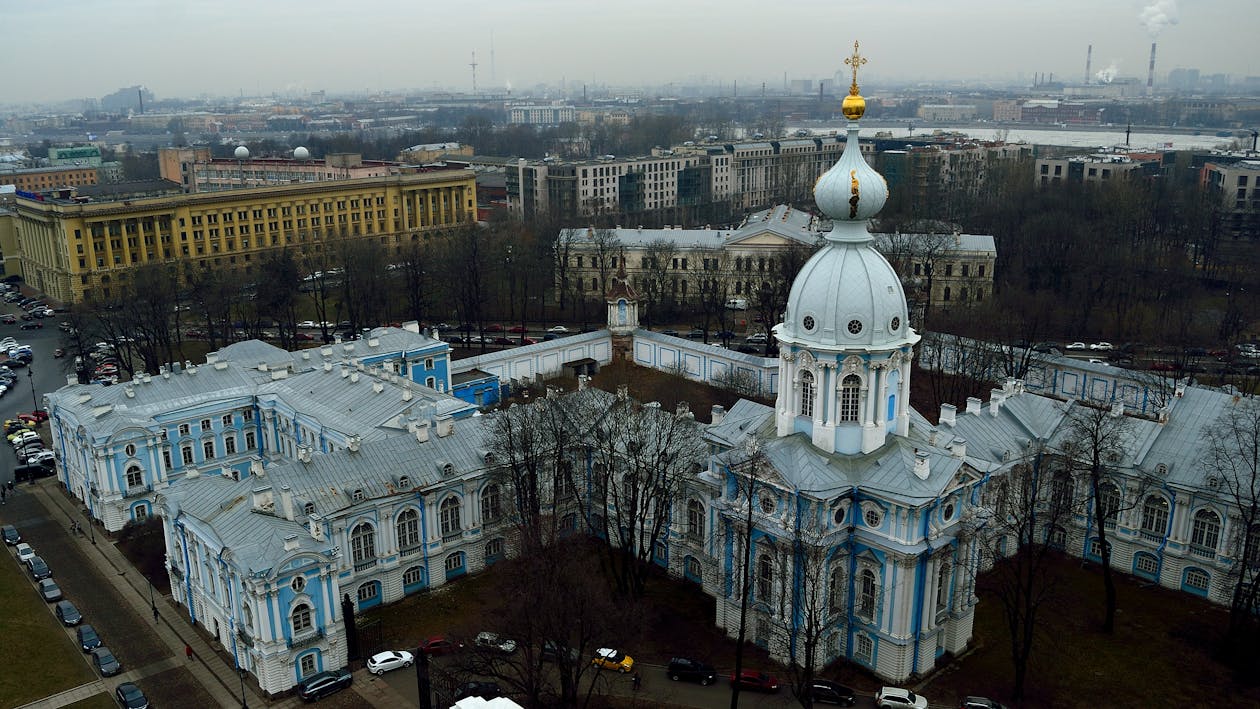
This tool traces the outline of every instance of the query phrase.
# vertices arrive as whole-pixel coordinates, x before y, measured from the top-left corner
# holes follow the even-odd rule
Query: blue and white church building
[[[773,329],[780,344],[777,400],[773,407],[741,399],[729,412],[717,411],[705,434],[715,452],[708,471],[700,475],[673,543],[671,563],[674,572],[700,582],[717,599],[716,622],[734,637],[739,629],[742,594],[748,586],[748,636],[781,660],[805,663],[805,637],[817,638],[815,665],[845,657],[894,682],[930,671],[943,653],[961,651],[971,638],[976,597],[974,587],[975,553],[960,533],[960,522],[974,503],[981,476],[965,462],[965,441],[943,438],[909,404],[910,364],[919,335],[909,326],[906,296],[893,267],[874,247],[866,223],[885,203],[888,191],[884,178],[866,163],[858,148],[858,122],[864,106],[855,77],[844,111],[849,120],[847,146],[837,164],[814,187],[818,206],[835,224],[824,245],[803,267],[793,284],[783,321]]]

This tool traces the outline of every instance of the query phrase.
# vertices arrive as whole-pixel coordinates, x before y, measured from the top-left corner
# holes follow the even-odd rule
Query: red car
[[[521,334],[527,331],[525,326],[521,325],[515,325],[508,329],[509,333]]]
[[[444,655],[456,652],[463,649],[463,644],[444,636],[434,636],[422,642],[418,649],[431,657]]]
[[[779,680],[774,676],[763,672],[752,670],[742,670],[738,676],[733,674],[731,678],[731,684],[740,686],[740,689],[771,693],[777,692],[779,688]]]
[[[525,337],[521,339],[521,344],[526,345],[536,344],[539,342],[536,338],[530,337]]]
[[[47,421],[49,417],[48,412],[42,409],[37,409],[28,414],[20,414],[19,418],[27,417],[28,416],[37,422]]]
[[[503,328],[501,324],[494,323],[485,326],[484,331],[487,332],[502,332]]]
[[[314,336],[308,333],[303,333],[299,332],[294,334],[294,341],[314,341]]]
[[[0,318],[0,322],[2,322],[5,324],[14,324],[17,322],[17,318],[11,314],[7,314]]]

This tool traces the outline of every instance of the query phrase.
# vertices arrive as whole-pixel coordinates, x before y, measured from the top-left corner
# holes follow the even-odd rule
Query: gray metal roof
[[[808,213],[783,205],[752,214],[738,228],[712,229],[662,229],[618,228],[608,229],[622,246],[642,248],[661,240],[671,242],[675,247],[684,249],[717,248],[736,244],[766,232],[810,246],[816,245],[821,237],[815,218]],[[594,234],[593,228],[563,229],[561,235],[575,239],[578,244]]]

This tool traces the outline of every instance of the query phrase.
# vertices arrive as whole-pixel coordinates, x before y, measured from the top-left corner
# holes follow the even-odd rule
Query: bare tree
[[[785,612],[774,617],[779,626],[776,640],[783,645],[781,655],[787,658],[787,675],[791,691],[803,708],[810,709],[814,704],[812,689],[822,659],[820,651],[830,624],[833,602],[828,580],[832,552],[837,540],[827,533],[820,516],[827,514],[817,502],[798,500],[790,541],[790,552],[786,558],[786,588],[790,590],[789,604]]]
[[[1254,671],[1260,659],[1255,640],[1260,629],[1260,401],[1247,397],[1237,398],[1220,413],[1215,425],[1208,427],[1208,438],[1202,461],[1210,483],[1215,480],[1231,509],[1233,536],[1227,541],[1232,559],[1229,576],[1232,585],[1229,624],[1221,652],[1241,670]]]
[[[644,251],[645,266],[643,270],[643,292],[647,313],[651,317],[658,317],[664,321],[674,310],[674,292],[671,285],[677,282],[671,274],[675,273],[670,266],[677,253],[676,246],[672,240],[661,238],[650,242]]]
[[[1068,414],[1064,436],[1059,445],[1063,465],[1084,482],[1089,491],[1088,516],[1092,520],[1091,533],[1096,536],[1098,553],[1101,559],[1104,594],[1104,609],[1103,632],[1110,633],[1114,630],[1117,600],[1117,592],[1111,564],[1111,546],[1107,532],[1114,527],[1120,513],[1133,507],[1143,496],[1144,483],[1130,477],[1126,483],[1117,474],[1133,443],[1131,420],[1124,416],[1122,404],[1108,409],[1077,402]]]
[[[614,273],[613,258],[621,252],[621,245],[614,230],[606,228],[595,228],[590,236],[593,247],[592,261],[599,274],[599,281],[600,289],[597,298],[601,298],[608,291],[610,274]]]
[[[983,582],[1001,605],[1009,637],[1013,674],[1012,698],[1017,701],[1023,699],[1029,663],[1035,642],[1045,623],[1041,611],[1054,599],[1061,581],[1056,560],[1060,559],[1064,526],[1072,511],[1071,476],[1065,471],[1052,471],[1041,443],[1035,443],[1025,459],[1015,465],[1004,475],[994,477],[985,493],[985,508],[965,521],[962,534],[976,543],[981,568],[992,567]]]
[[[301,276],[298,265],[292,253],[286,248],[266,255],[260,265],[260,278],[256,292],[256,302],[259,309],[275,319],[277,335],[282,349],[293,349],[295,345],[298,287],[301,282]]]
[[[607,559],[619,591],[638,598],[642,594],[650,563],[662,549],[669,526],[669,517],[686,477],[696,472],[706,457],[706,450],[693,415],[684,403],[673,412],[662,411],[657,403],[639,404],[631,399],[623,388],[613,403],[594,427],[591,448],[593,494],[587,519],[593,531],[607,541]]]

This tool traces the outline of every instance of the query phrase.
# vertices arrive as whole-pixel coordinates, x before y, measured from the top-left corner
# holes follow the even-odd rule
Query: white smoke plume
[[[1139,21],[1146,29],[1153,40],[1168,26],[1177,24],[1179,20],[1179,13],[1176,0],[1152,0],[1139,13]]]
[[[1099,71],[1095,74],[1095,78],[1101,83],[1108,84],[1112,82],[1118,75],[1118,67],[1117,63],[1113,61],[1106,68]]]

